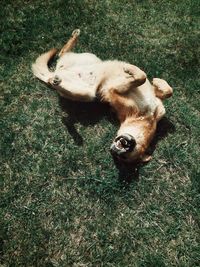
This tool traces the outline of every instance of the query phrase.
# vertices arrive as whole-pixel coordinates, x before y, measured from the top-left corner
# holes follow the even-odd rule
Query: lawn
[[[91,267],[102,266],[125,267],[163,267],[167,266],[194,267],[200,266],[200,239],[199,222],[200,183],[199,144],[200,128],[199,123],[200,115],[199,48],[199,17],[200,13],[199,1],[195,0],[139,0],[129,1],[55,0],[42,1],[2,0],[0,15],[1,35],[1,66],[1,154],[0,243],[1,267],[25,266],[30,267]],[[31,65],[38,55],[54,47],[61,48],[75,28],[81,28],[81,35],[75,51],[80,52],[93,52],[103,59],[118,59],[130,62],[145,70],[149,78],[158,77],[166,79],[174,89],[174,96],[165,102],[167,113],[165,118],[160,122],[157,134],[152,146],[154,151],[152,162],[142,166],[120,166],[114,162],[109,152],[111,142],[118,128],[118,123],[115,116],[107,105],[75,103],[60,98],[57,93],[32,76]]]

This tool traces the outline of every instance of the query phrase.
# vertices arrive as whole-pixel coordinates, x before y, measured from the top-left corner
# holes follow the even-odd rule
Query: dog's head
[[[148,117],[142,118],[131,120],[131,119],[124,122],[121,126],[116,137],[113,142],[110,149],[113,156],[118,158],[120,160],[127,162],[146,162],[150,160],[151,156],[147,155],[146,153],[150,143],[155,133],[157,124],[157,120],[152,116]]]

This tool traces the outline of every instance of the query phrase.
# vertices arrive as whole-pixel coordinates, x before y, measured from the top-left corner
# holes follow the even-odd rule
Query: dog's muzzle
[[[134,137],[129,134],[123,134],[125,135],[121,135],[117,137],[116,137],[110,148],[110,150],[114,157],[115,156],[121,156],[128,152],[132,152],[136,145],[136,141],[135,141]]]

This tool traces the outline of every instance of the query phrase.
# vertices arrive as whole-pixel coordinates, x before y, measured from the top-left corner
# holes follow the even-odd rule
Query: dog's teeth
[[[120,140],[118,140],[116,144],[117,144],[118,147],[120,143]]]
[[[120,140],[118,140],[116,144],[118,148],[122,148],[122,146]]]

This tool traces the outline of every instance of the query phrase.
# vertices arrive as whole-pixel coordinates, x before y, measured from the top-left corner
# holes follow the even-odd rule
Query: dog
[[[147,78],[146,73],[136,66],[123,61],[113,60],[109,60],[103,61],[95,55],[90,53],[76,53],[70,52],[75,45],[80,34],[80,30],[76,28],[73,32],[71,37],[63,47],[60,52],[55,71],[50,71],[48,67],[48,62],[56,55],[57,50],[53,49],[48,52],[43,54],[38,57],[32,67],[34,75],[42,81],[54,88],[62,97],[76,101],[83,101],[87,102],[94,101],[98,98],[100,101],[109,103],[115,111],[120,122],[120,127],[116,137],[111,145],[110,149],[113,156],[125,162],[148,162],[152,156],[147,154],[147,150],[155,134],[158,121],[165,115],[165,109],[162,101],[172,96],[173,90],[165,80],[157,78],[153,79],[152,84]]]

